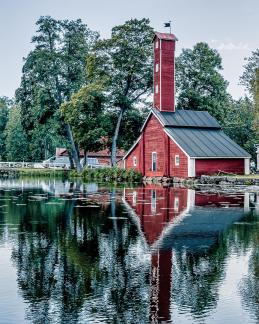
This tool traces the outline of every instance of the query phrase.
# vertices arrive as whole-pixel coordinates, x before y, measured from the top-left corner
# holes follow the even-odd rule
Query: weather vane
[[[165,29],[166,28],[170,28],[170,35],[171,33],[171,25],[172,21],[171,20],[165,23],[164,24]]]

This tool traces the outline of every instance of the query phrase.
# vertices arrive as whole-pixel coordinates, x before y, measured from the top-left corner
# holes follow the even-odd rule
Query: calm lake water
[[[94,184],[69,183],[60,180],[20,179],[16,180],[0,180],[0,323],[160,323],[259,323],[259,197],[254,193],[208,193],[182,188],[164,188],[157,186],[117,189]]]

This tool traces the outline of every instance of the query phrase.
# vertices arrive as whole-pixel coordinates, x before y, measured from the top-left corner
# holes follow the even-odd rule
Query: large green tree
[[[89,151],[95,151],[99,150],[103,147],[104,143],[103,139],[107,134],[105,130],[105,119],[103,114],[104,104],[104,88],[102,82],[97,82],[95,83],[91,83],[83,87],[76,93],[72,97],[70,101],[65,102],[62,106],[62,114],[66,122],[70,124],[71,126],[74,137],[81,149],[84,149],[85,153]]]
[[[259,68],[259,49],[256,49],[256,50],[252,52],[250,57],[246,58],[245,59],[244,71],[240,78],[240,82],[246,89],[250,95],[254,98],[256,93],[256,72]]]
[[[112,165],[116,165],[116,154],[119,134],[124,117],[126,112],[135,107],[140,106],[144,99],[151,93],[152,87],[152,73],[153,69],[152,54],[152,38],[154,34],[153,30],[150,26],[148,19],[131,19],[122,25],[116,26],[112,29],[111,38],[98,41],[94,49],[92,56],[92,69],[97,78],[106,78],[106,93],[107,110],[114,114],[115,112],[116,120],[112,133]]]
[[[237,143],[245,149],[251,154],[254,159],[255,157],[255,151],[254,144],[259,143],[259,133],[254,126],[255,116],[254,105],[252,101],[247,97],[236,100],[238,101],[233,100],[225,116],[223,127],[224,131]]]
[[[21,106],[22,114],[22,122],[31,141],[36,131],[40,131],[40,125],[44,125],[45,130],[47,135],[46,125],[53,125],[47,122],[53,119],[58,126],[58,133],[69,145],[70,155],[79,170],[81,169],[77,144],[74,140],[70,125],[65,122],[60,112],[60,107],[62,103],[70,99],[72,94],[77,91],[86,83],[85,64],[86,57],[91,47],[98,37],[97,33],[90,31],[88,27],[79,20],[72,21],[64,20],[57,20],[48,16],[39,18],[36,24],[38,28],[36,34],[32,39],[35,48],[30,52],[26,59],[23,67],[21,84],[16,93],[16,97]],[[42,151],[42,157],[44,157],[45,149],[43,146]]]
[[[5,130],[8,119],[9,108],[10,108],[12,101],[6,97],[0,97],[0,161],[4,160],[6,158],[5,135]]]
[[[251,56],[245,59],[246,62],[244,66],[244,70],[243,73],[240,78],[241,84],[244,85],[250,97],[253,102],[254,109],[253,114],[253,133],[251,134],[255,134],[253,141],[259,142],[259,49],[256,49],[256,50],[252,52]]]
[[[211,49],[207,43],[198,43],[191,49],[183,49],[182,52],[176,60],[176,79],[177,101],[177,109],[206,110],[221,122],[224,120],[225,113],[230,102],[230,97],[227,92],[227,88],[228,84],[220,73],[222,69],[222,60],[219,53],[215,49]]]
[[[26,135],[22,125],[21,119],[21,107],[15,106],[10,109],[8,121],[5,129],[6,145],[6,156],[9,161],[26,161],[28,157],[28,143]]]

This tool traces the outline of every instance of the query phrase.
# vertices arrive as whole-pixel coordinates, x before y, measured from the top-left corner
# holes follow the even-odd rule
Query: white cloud
[[[229,42],[220,42],[216,40],[211,40],[211,42],[216,49],[222,51],[230,51],[239,50],[237,51],[244,50],[250,50],[249,45],[245,43],[241,42],[237,43]]]

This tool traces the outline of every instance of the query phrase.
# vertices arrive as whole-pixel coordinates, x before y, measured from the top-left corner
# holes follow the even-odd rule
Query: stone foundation
[[[220,176],[206,176],[204,175],[199,178],[181,178],[175,177],[171,178],[163,177],[144,177],[143,180],[144,183],[153,183],[167,185],[179,184],[188,185],[218,185],[222,186],[231,185],[235,186],[238,185],[245,185],[249,186],[252,185],[259,186],[259,177],[255,175],[255,177],[247,178],[248,177]]]

